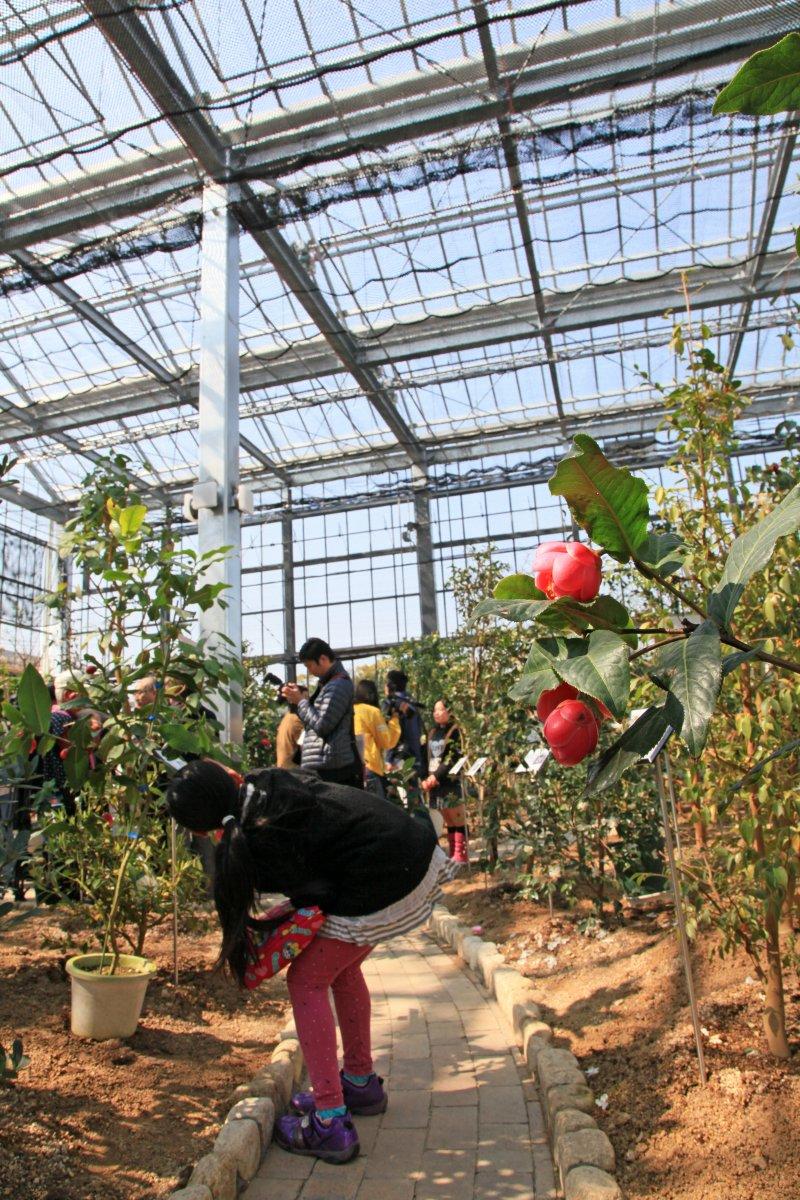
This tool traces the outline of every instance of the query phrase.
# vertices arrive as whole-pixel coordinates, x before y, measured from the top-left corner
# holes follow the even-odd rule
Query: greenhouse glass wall
[[[323,636],[351,662],[376,659],[402,639],[455,628],[449,573],[487,544],[512,568],[528,569],[534,544],[570,530],[567,514],[546,481],[576,432],[590,432],[613,459],[662,479],[671,453],[659,390],[677,376],[675,325],[691,320],[749,398],[732,472],[775,454],[796,402],[800,370],[791,331],[796,318],[797,128],[794,117],[714,116],[714,98],[740,62],[800,24],[799,0],[568,0],[392,0],[364,5],[348,0],[7,0],[0,15],[0,442],[16,462],[1,491],[0,649],[8,662],[77,657],[93,619],[90,594],[77,602],[67,627],[56,627],[36,598],[71,568],[54,550],[94,465],[110,453],[123,452],[155,522],[167,521],[187,544],[242,546],[225,570],[232,600],[226,627],[252,654],[287,663],[307,635]]]

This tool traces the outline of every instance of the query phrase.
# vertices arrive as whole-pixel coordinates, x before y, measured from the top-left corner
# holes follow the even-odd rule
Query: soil
[[[172,933],[158,929],[149,935],[145,954],[158,964],[148,988],[145,1010],[135,1035],[125,1041],[92,1042],[74,1037],[69,1030],[69,983],[63,968],[68,955],[82,950],[80,930],[70,929],[70,948],[55,911],[34,915],[6,933],[0,945],[0,1043],[9,1048],[12,1038],[21,1036],[30,1064],[12,1085],[0,1086],[0,1197],[7,1200],[137,1200],[165,1196],[185,1182],[195,1162],[211,1148],[224,1116],[223,1103],[237,1085],[247,1080],[268,1060],[289,1009],[283,974],[242,995],[231,981],[210,972],[220,940],[216,928],[180,935],[178,986],[172,982]]]
[[[480,925],[484,939],[495,941],[508,960],[534,982],[544,1017],[554,1026],[554,1044],[569,1047],[580,1060],[597,1098],[596,1118],[613,1143],[617,1157],[617,1177],[627,1200],[798,1200],[800,1196],[800,991],[795,975],[787,981],[788,1021],[793,1058],[781,1063],[767,1055],[761,1020],[762,989],[745,954],[720,960],[710,938],[693,948],[693,965],[709,1084],[701,1088],[687,993],[671,913],[664,912],[622,920],[608,914],[602,923],[592,919],[588,904],[568,913],[518,899],[511,883],[489,884],[477,873],[448,887],[447,906],[469,925]]]

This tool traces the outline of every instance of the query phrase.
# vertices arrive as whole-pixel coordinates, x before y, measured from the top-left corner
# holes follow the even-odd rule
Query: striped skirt
[[[353,917],[328,915],[317,933],[321,936],[357,944],[373,946],[378,943],[406,934],[429,921],[434,904],[440,899],[442,884],[451,880],[461,865],[448,858],[440,846],[434,849],[429,867],[422,881],[406,896],[389,906],[373,913]]]

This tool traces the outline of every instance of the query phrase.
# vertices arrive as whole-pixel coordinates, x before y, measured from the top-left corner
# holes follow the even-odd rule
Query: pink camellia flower
[[[536,586],[553,600],[564,595],[584,603],[593,600],[599,591],[601,576],[601,558],[595,551],[580,542],[571,541],[559,543],[544,543],[538,547],[533,560],[533,569]]]

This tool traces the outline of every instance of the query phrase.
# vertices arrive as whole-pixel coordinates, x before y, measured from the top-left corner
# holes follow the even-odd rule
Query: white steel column
[[[42,636],[39,666],[40,673],[47,678],[70,666],[70,641],[69,637],[70,619],[70,602],[67,598],[62,609],[43,607]],[[51,521],[48,542],[43,553],[43,590],[45,594],[53,593],[61,582],[66,583],[68,588],[70,574],[69,561],[60,558],[58,547],[63,530],[61,525]]]
[[[236,187],[211,181],[204,186],[200,292],[201,340],[199,374],[199,463],[198,476],[200,484],[214,481],[219,489],[215,508],[200,507],[198,514],[198,539],[201,553],[226,545],[232,548],[225,561],[211,568],[207,574],[208,581],[228,584],[223,596],[227,607],[215,606],[199,616],[203,634],[230,639],[219,648],[241,658],[241,530],[239,510],[234,506],[239,478],[239,301],[239,227],[230,207],[239,199]],[[242,709],[240,699],[229,702],[219,701],[217,714],[224,727],[223,737],[238,743],[242,738]]]
[[[296,681],[296,666],[294,657],[297,649],[296,642],[293,536],[293,521],[291,513],[292,491],[287,487],[284,494],[284,509],[281,517],[282,531],[282,571],[284,639],[284,665],[287,680]]]

